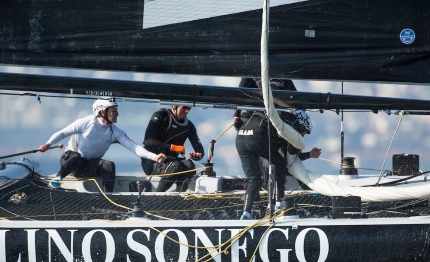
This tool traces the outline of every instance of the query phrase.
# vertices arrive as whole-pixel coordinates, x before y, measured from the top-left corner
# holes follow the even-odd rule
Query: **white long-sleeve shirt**
[[[65,151],[71,150],[80,153],[82,157],[87,159],[96,158],[102,158],[112,143],[118,142],[123,146],[138,156],[144,158],[150,159],[155,161],[157,155],[148,151],[141,146],[138,145],[127,136],[125,132],[113,124],[110,126],[105,124],[99,120],[96,116],[91,115],[77,120],[61,130],[53,134],[47,142],[51,144],[51,145],[59,142],[66,137],[72,136],[69,141]]]

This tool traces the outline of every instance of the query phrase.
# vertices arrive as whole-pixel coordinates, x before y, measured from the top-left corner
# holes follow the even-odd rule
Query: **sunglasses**
[[[187,110],[191,110],[191,107],[186,106],[183,106],[182,105],[183,109]]]

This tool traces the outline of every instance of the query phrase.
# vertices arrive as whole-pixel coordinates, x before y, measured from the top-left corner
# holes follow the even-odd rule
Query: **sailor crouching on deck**
[[[179,173],[175,175],[164,176],[160,179],[156,192],[165,192],[175,183],[177,192],[184,192],[189,188],[188,181],[196,174],[194,162],[190,160],[198,161],[202,159],[204,155],[204,150],[197,133],[196,127],[187,117],[191,107],[179,105],[173,105],[171,109],[164,108],[157,111],[152,115],[145,132],[144,143],[145,148],[154,153],[165,153],[168,157],[165,163],[160,165],[155,164],[150,160],[142,158],[142,168],[147,175],[153,175]],[[195,152],[189,152],[189,157],[183,158],[179,158],[179,154],[185,155],[185,149],[184,144],[188,138]]]
[[[112,192],[115,184],[115,166],[114,162],[101,159],[112,143],[119,143],[139,157],[146,158],[161,163],[166,159],[166,155],[162,154],[157,155],[148,151],[131,140],[124,131],[118,128],[115,124],[119,115],[118,106],[115,102],[107,100],[99,99],[94,102],[93,107],[93,114],[77,120],[61,130],[53,134],[47,142],[39,147],[40,152],[45,152],[51,145],[56,143],[67,137],[71,136],[65,151],[60,160],[61,167],[56,177],[55,181],[49,183],[50,188],[58,188],[61,186],[60,181],[69,174],[73,174],[77,177],[88,177],[101,176],[103,179],[104,192]]]

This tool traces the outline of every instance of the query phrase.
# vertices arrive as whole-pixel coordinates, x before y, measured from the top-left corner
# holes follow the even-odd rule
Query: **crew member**
[[[129,138],[124,131],[117,127],[115,124],[119,115],[118,106],[114,101],[110,100],[99,99],[94,102],[93,107],[93,114],[77,120],[61,130],[53,134],[46,143],[38,147],[41,152],[48,150],[51,145],[56,143],[67,137],[71,136],[65,151],[60,160],[61,167],[55,179],[48,184],[52,188],[59,188],[61,185],[61,180],[71,173],[77,177],[90,177],[99,176],[103,177],[104,192],[112,192],[115,184],[115,166],[114,162],[101,159],[112,143],[118,143],[140,157],[161,163],[166,159],[166,155],[162,153],[156,154],[152,153],[138,145]]]
[[[188,188],[188,181],[196,174],[194,162],[202,159],[204,155],[204,150],[197,133],[195,126],[187,117],[191,107],[179,105],[174,105],[169,109],[163,108],[156,112],[152,115],[146,130],[143,144],[150,152],[157,153],[163,153],[167,155],[166,167],[154,169],[154,161],[142,158],[142,168],[147,175],[156,174],[154,170],[162,170],[168,173],[181,173],[176,175],[166,176],[161,177],[156,192],[165,192],[175,183],[177,192],[185,192]],[[189,157],[184,158],[180,158],[180,153],[183,157],[185,153],[184,144],[188,138],[195,152],[189,152]],[[189,170],[195,170],[190,172],[183,172]]]

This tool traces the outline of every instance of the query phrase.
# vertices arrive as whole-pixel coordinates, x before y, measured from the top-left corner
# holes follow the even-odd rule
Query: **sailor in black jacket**
[[[195,125],[186,117],[191,108],[186,106],[178,106],[174,105],[171,109],[161,109],[153,114],[146,130],[144,141],[144,147],[151,152],[165,153],[168,158],[164,163],[168,165],[171,161],[176,164],[181,163],[177,168],[171,170],[173,174],[178,171],[191,170],[196,169],[192,160],[201,160],[204,155],[204,150],[197,133]],[[181,174],[162,177],[157,188],[157,192],[162,192],[167,191],[176,182],[176,191],[181,192],[185,191],[189,188],[187,181],[197,173],[194,171]],[[142,158],[142,168],[147,175],[155,174],[153,168],[155,162]],[[188,138],[195,152],[189,152],[190,158],[178,158],[180,154],[185,155],[184,143]]]
[[[298,154],[302,160],[309,158],[312,154],[320,156],[320,149],[314,148],[311,152],[303,153],[277,134],[276,130],[270,122],[270,127],[268,127],[268,120],[263,111],[255,111],[245,124],[240,127],[236,139],[236,147],[241,160],[243,169],[248,179],[248,186],[246,190],[244,201],[244,212],[241,219],[251,219],[251,209],[254,201],[259,192],[262,182],[262,175],[259,162],[260,158],[269,159],[269,151],[271,163],[283,170],[277,170],[275,180],[277,183],[278,194],[277,203],[279,198],[284,196],[286,167],[287,164],[286,155],[287,150],[290,154]],[[291,126],[303,136],[310,133],[312,129],[312,123],[307,113],[301,110],[293,110],[290,112],[279,112],[280,116],[283,121]],[[268,136],[270,132],[270,144]]]
[[[287,169],[286,165],[272,165],[272,176],[274,175],[276,183],[276,189],[275,193],[276,201],[275,209],[280,208],[280,203],[284,196],[286,177],[289,173]],[[297,90],[292,80],[288,79],[270,79],[269,83],[272,90],[282,90],[297,91]],[[233,117],[234,125],[237,132],[243,124],[249,119],[253,111],[245,110],[247,111],[236,110]],[[262,173],[263,178],[262,185],[268,191],[267,182],[269,174],[269,160],[261,156],[259,160],[261,174]],[[260,78],[241,78],[239,85],[239,87],[254,88],[262,89],[262,84]],[[321,150],[317,148],[314,148],[309,152],[299,154],[299,159],[304,160],[310,158],[315,158],[319,157]],[[292,120],[291,115],[287,114],[282,114],[285,112],[280,112],[280,116],[286,124],[288,120],[290,125]],[[300,181],[298,181],[303,190],[308,187]]]
[[[270,147],[271,161],[276,164],[281,164],[283,163],[281,154],[276,154],[276,149],[278,148],[287,146],[287,141],[280,137],[277,133],[275,128],[270,123],[270,144],[269,146],[268,131],[268,121],[267,117],[263,111],[255,111],[246,123],[239,128],[236,140],[236,146],[242,165],[245,175],[247,176],[248,184],[245,194],[244,203],[244,213],[240,219],[251,219],[251,209],[254,201],[259,192],[262,182],[262,178],[260,170],[260,157],[268,159],[269,157],[269,149]]]

